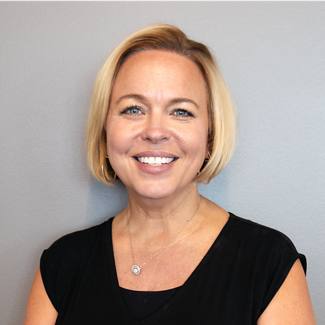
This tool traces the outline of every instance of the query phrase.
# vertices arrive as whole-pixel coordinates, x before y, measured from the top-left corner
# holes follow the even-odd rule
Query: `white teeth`
[[[153,165],[156,165],[167,164],[173,161],[176,158],[166,157],[137,157],[137,160],[141,162],[142,163]]]

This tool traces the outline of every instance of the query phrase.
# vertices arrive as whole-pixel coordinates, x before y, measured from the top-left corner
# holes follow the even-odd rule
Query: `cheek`
[[[129,138],[129,133],[125,132],[125,126],[120,125],[120,124],[113,121],[111,121],[111,122],[107,124],[107,151],[108,155],[119,152],[124,152],[128,147],[130,143]]]
[[[116,134],[112,135],[111,133],[107,135],[107,152],[108,156],[112,156],[115,153],[124,151],[125,141],[123,141],[123,139]]]
[[[208,124],[202,122],[197,124],[193,129],[184,131],[183,133],[183,137],[184,141],[190,144],[194,148],[191,150],[195,150],[204,151],[208,141]]]
[[[207,149],[208,132],[202,125],[202,127],[192,131],[193,132],[188,132],[182,133],[179,137],[180,142],[183,146],[185,151],[193,155],[197,156],[198,159],[201,160],[201,158],[205,156],[206,149]]]
[[[123,132],[123,128],[117,126],[117,124],[111,123],[110,127],[107,130],[107,144],[106,146],[108,158],[111,166],[122,182],[124,183],[123,171],[126,168],[125,161],[122,156],[128,151],[130,141],[127,141],[125,132]]]

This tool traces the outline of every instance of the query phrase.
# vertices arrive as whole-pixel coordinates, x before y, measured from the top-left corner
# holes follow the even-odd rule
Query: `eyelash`
[[[140,115],[138,114],[132,114],[131,111],[133,109],[137,109],[137,110],[142,112],[140,113],[143,113],[141,107],[140,107],[136,105],[132,105],[127,107],[121,112],[121,114],[132,115]]]
[[[179,117],[183,117],[181,118],[188,117],[194,117],[194,115],[189,111],[188,110],[179,108],[180,109],[177,109],[173,110],[173,113],[180,112],[187,114],[185,115],[176,115]]]
[[[127,107],[121,112],[121,114],[132,115],[140,115],[139,112],[142,113],[143,113],[143,111],[141,107],[136,105],[132,105]],[[172,110],[172,115],[177,116],[175,117],[185,118],[190,117],[194,117],[193,113],[185,109],[179,108]],[[136,109],[138,110],[138,113],[133,114],[131,111],[131,110]],[[182,115],[176,115],[177,112],[182,112]]]

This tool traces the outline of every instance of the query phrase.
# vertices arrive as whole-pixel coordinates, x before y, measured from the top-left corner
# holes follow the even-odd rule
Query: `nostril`
[[[167,131],[160,129],[148,129],[144,131],[142,135],[143,140],[154,142],[159,142],[168,140],[170,137],[170,136]]]
[[[159,137],[146,136],[144,140],[154,143],[158,143],[168,141],[168,137],[163,136]]]
[[[168,137],[164,135],[146,135],[145,138],[149,140],[161,140],[168,139]]]

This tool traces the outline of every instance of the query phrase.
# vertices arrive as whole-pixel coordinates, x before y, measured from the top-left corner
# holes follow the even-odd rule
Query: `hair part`
[[[88,165],[95,178],[107,185],[112,185],[115,181],[116,175],[109,162],[107,155],[107,145],[105,125],[109,109],[112,90],[117,75],[125,61],[132,55],[144,50],[163,50],[173,52],[188,58],[198,66],[205,80],[208,97],[208,108],[209,126],[207,144],[210,156],[204,163],[195,181],[207,183],[225,167],[231,158],[235,145],[235,113],[229,92],[216,62],[206,45],[195,41],[188,38],[185,33],[175,26],[167,24],[155,24],[139,30],[128,37],[113,50],[98,73],[94,87],[88,119],[86,140]]]

